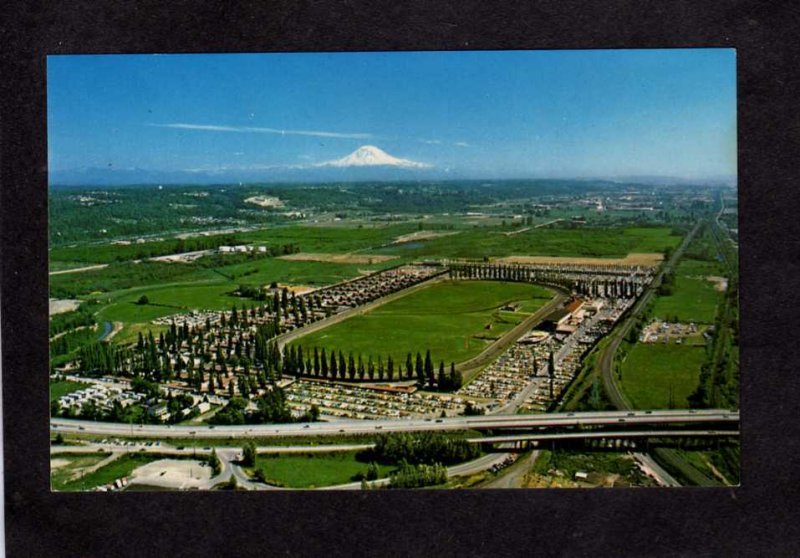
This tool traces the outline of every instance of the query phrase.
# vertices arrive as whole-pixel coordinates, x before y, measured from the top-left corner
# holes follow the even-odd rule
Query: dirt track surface
[[[349,253],[310,253],[300,252],[300,253],[282,256],[278,259],[298,261],[310,261],[334,263],[347,264],[367,264],[380,263],[398,258],[395,256],[361,254]]]
[[[663,259],[663,254],[659,253],[630,253],[623,258],[572,257],[530,256],[510,256],[493,259],[493,262],[514,264],[577,265],[640,266],[653,267],[659,264]]]

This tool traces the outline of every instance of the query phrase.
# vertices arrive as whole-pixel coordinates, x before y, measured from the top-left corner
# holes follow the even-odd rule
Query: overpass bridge
[[[478,431],[490,435],[521,435],[532,441],[536,435],[577,433],[584,439],[590,433],[604,434],[608,438],[609,433],[630,432],[629,437],[635,437],[634,432],[663,431],[727,431],[729,436],[738,435],[739,412],[719,409],[698,410],[612,411],[455,417],[434,419],[350,420],[311,423],[191,426],[112,423],[55,418],[51,420],[51,432],[91,434],[101,436],[135,437],[156,439],[185,438],[213,439],[218,438],[287,437],[359,435],[398,432],[439,432]]]
[[[556,447],[586,450],[637,450],[654,446],[676,446],[697,448],[729,443],[736,439],[740,434],[739,430],[723,429],[671,429],[667,430],[614,430],[547,433],[536,433],[505,435],[491,435],[478,438],[469,438],[467,442],[481,445],[489,451],[523,451],[531,448]]]

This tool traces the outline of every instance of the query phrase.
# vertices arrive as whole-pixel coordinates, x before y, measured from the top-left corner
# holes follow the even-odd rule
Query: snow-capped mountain
[[[407,168],[431,168],[432,165],[392,156],[376,146],[368,145],[364,145],[345,157],[317,164],[316,166],[327,167],[366,167],[381,166]]]
[[[49,171],[49,183],[55,185],[103,185],[148,184],[214,184],[242,182],[266,182],[279,181],[302,182],[383,180],[414,180],[438,178],[460,178],[461,176],[447,168],[438,168],[426,163],[395,157],[372,145],[364,145],[345,157],[316,164],[276,166],[269,168],[222,168],[218,170],[166,171],[143,169],[81,168],[76,169],[54,170]]]

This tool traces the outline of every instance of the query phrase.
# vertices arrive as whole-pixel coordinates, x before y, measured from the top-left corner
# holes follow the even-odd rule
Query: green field
[[[514,255],[611,257],[622,257],[632,252],[642,253],[661,252],[668,248],[674,248],[679,244],[681,237],[671,235],[671,229],[662,227],[616,228],[586,228],[578,229],[536,228],[508,237],[495,228],[465,230],[455,235],[408,243],[384,248],[378,252],[417,257],[444,257],[467,258],[496,257]]]
[[[61,397],[70,393],[84,389],[90,386],[90,384],[65,380],[64,381],[50,382],[50,402],[57,400]]]
[[[714,263],[690,259],[685,259],[680,262],[676,269],[674,290],[672,294],[658,296],[655,302],[653,313],[655,317],[672,321],[704,323],[709,324],[714,322],[718,305],[724,294],[716,289],[714,283],[704,278],[708,276],[720,275],[719,267]]]
[[[630,351],[622,364],[622,389],[637,409],[661,409],[670,407],[670,390],[672,390],[672,402],[674,408],[689,408],[688,398],[698,386],[700,369],[706,358],[705,348],[701,346],[679,345],[673,343],[665,344],[649,344],[637,343]]]
[[[70,482],[69,480],[78,470],[95,465],[104,459],[108,457],[107,453],[97,454],[62,454],[54,455],[52,459],[66,460],[68,463],[60,467],[50,470],[50,476],[51,488],[54,490],[81,490],[77,488],[67,488],[80,482],[80,480]]]
[[[225,244],[254,244],[271,246],[294,245],[306,252],[323,252],[327,253],[346,252],[380,246],[389,243],[396,237],[414,230],[412,225],[402,224],[379,227],[365,227],[279,226],[246,232],[222,234],[192,239],[181,242],[175,239],[150,241],[139,244],[121,245],[108,243],[54,248],[50,251],[51,271],[94,264],[133,260],[179,252],[181,244],[186,244],[185,251],[214,247]]]
[[[552,291],[542,287],[524,284],[489,281],[449,281],[432,285],[390,302],[362,315],[356,316],[300,339],[297,344],[302,345],[306,355],[315,347],[340,350],[347,354],[351,351],[356,355],[361,354],[366,358],[371,355],[376,359],[391,354],[397,365],[404,364],[408,352],[415,356],[418,351],[424,355],[429,348],[435,364],[463,361],[476,355],[497,338],[520,322],[552,298]],[[498,309],[508,303],[523,303],[522,308],[516,312],[502,312]]]
[[[353,481],[353,477],[360,473],[366,475],[368,464],[356,460],[356,452],[333,452],[331,453],[311,453],[303,455],[259,456],[256,463],[256,468],[262,470],[265,478],[269,483],[292,488],[309,488],[345,484]],[[378,464],[379,477],[386,477],[395,467]]]
[[[118,341],[128,339],[132,324],[145,324],[156,318],[194,310],[227,310],[233,306],[254,305],[259,303],[232,294],[240,284],[261,285],[277,282],[283,284],[322,285],[333,283],[356,276],[363,271],[372,271],[397,264],[393,262],[371,265],[356,265],[321,262],[292,261],[268,258],[224,267],[215,270],[194,270],[186,268],[187,276],[180,279],[195,278],[191,281],[170,283],[157,281],[150,286],[144,277],[141,285],[112,291],[98,296],[105,304],[97,314],[98,321],[123,322],[127,326],[119,336]],[[146,295],[149,303],[145,305],[136,304],[142,295]],[[105,269],[89,273],[101,278]],[[185,264],[161,264],[173,266],[180,270]]]

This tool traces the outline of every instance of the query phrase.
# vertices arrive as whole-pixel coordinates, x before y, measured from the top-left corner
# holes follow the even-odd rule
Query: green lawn
[[[98,470],[72,482],[64,482],[56,479],[51,476],[51,485],[53,489],[67,491],[81,491],[90,490],[96,487],[104,485],[123,477],[130,476],[133,470],[150,462],[159,460],[164,458],[164,456],[152,455],[126,454]]]
[[[348,252],[379,246],[392,242],[396,237],[416,230],[415,226],[408,224],[401,224],[386,226],[357,228],[349,224],[343,227],[333,226],[300,226],[278,227],[236,234],[237,239],[244,243],[249,242],[264,242],[275,245],[296,244],[303,252],[323,252],[327,253]]]
[[[98,313],[98,318],[102,320],[119,321],[126,323],[138,323],[147,322],[158,317],[194,310],[208,309],[213,310],[230,309],[235,302],[239,307],[245,299],[228,294],[237,288],[235,284],[227,284],[164,286],[155,286],[145,289],[138,289],[134,292],[128,293],[122,293],[112,298],[113,302]],[[147,296],[149,303],[144,305],[135,304],[143,294]]]
[[[155,284],[151,286],[140,286],[108,293],[109,304],[98,313],[98,320],[118,321],[128,324],[144,324],[156,318],[190,310],[217,310],[230,309],[234,303],[238,306],[256,304],[251,300],[231,295],[241,284],[262,285],[274,282],[292,284],[319,285],[330,284],[356,276],[362,271],[376,270],[397,263],[389,262],[379,265],[355,265],[319,262],[291,261],[271,258],[223,267],[218,270],[235,279],[231,280],[210,270],[195,272],[198,282]],[[142,305],[135,304],[143,294],[147,296],[150,304]],[[183,264],[170,264],[178,267]]]
[[[204,240],[208,246],[215,246],[219,244],[247,244],[254,243],[275,246],[293,244],[306,252],[345,252],[379,246],[391,242],[395,237],[415,230],[414,225],[403,224],[380,227],[369,227],[359,228],[349,225],[342,227],[304,226],[300,225],[270,227],[254,231],[221,234]],[[108,263],[146,258],[152,254],[163,254],[172,252],[178,240],[150,241],[140,244],[121,245],[108,243],[53,248],[50,252],[51,271],[100,263]],[[194,243],[204,239],[187,240],[187,250],[196,249]]]
[[[84,389],[91,385],[87,383],[64,380],[65,381],[50,382],[50,402],[57,400],[61,397],[70,393]]]
[[[345,484],[353,481],[353,477],[360,473],[366,475],[368,464],[356,460],[356,452],[334,452],[317,454],[268,456],[264,455],[257,457],[256,467],[262,470],[266,479],[271,483],[292,488],[309,488]],[[378,464],[379,477],[384,477],[394,470],[395,466],[386,466]]]
[[[80,469],[93,466],[109,456],[107,453],[98,453],[96,454],[58,454],[53,456],[52,459],[65,460],[70,462],[55,469],[51,469],[50,475],[51,487],[54,490],[70,490],[66,487],[77,483],[78,481],[71,483],[68,480]],[[71,488],[75,491],[81,489]]]
[[[717,290],[712,282],[708,281],[705,276],[719,275],[718,266],[710,262],[688,259],[682,261],[676,269],[673,294],[658,296],[655,302],[653,312],[654,316],[661,319],[677,319],[682,322],[713,323],[715,319],[718,304],[722,298],[723,293]]]
[[[671,388],[674,408],[687,408],[689,404],[687,398],[698,387],[700,369],[707,355],[703,346],[678,345],[671,343],[665,345],[660,343],[650,344],[637,343],[630,351],[622,364],[622,388],[637,409],[654,409],[669,408]]]
[[[480,258],[486,256],[531,255],[556,256],[622,257],[632,252],[663,252],[666,248],[678,246],[681,236],[672,236],[669,228],[659,227],[618,228],[604,228],[556,229],[546,228],[533,229],[511,236],[506,236],[491,228],[466,230],[456,235],[415,242],[384,248],[379,252],[418,257],[439,257]]]
[[[531,312],[547,303],[552,297],[552,291],[539,286],[491,281],[472,281],[452,282],[448,281],[420,290],[381,306],[365,314],[356,316],[300,339],[297,343],[303,346],[305,355],[315,347],[338,350],[374,357],[392,355],[397,366],[404,364],[408,352],[424,354],[429,348],[435,363],[460,362],[478,354],[490,343],[530,314],[521,310],[517,312],[500,312],[499,308],[510,302],[524,302],[525,310]]]

